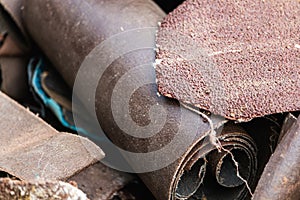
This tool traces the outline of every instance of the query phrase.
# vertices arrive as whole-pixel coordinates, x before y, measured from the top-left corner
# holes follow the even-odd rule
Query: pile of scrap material
[[[279,199],[299,200],[300,196],[300,114],[300,4],[299,0],[247,1],[225,0],[167,0],[163,2],[148,0],[44,0],[0,0],[0,58],[1,80],[0,109],[0,177],[9,177],[0,180],[0,199],[42,199],[165,200],[206,199],[210,200]]]
[[[0,180],[0,199],[26,199],[30,196],[31,199],[62,199],[87,199],[80,190],[74,188],[63,182],[57,182],[57,180],[68,181],[77,183],[89,197],[95,197],[91,199],[111,199],[116,198],[127,199],[131,199],[140,194],[137,192],[131,192],[129,187],[135,186],[145,193],[148,191],[139,184],[134,176],[111,169],[99,162],[104,156],[103,151],[96,145],[86,138],[67,133],[61,133],[57,131],[43,121],[37,116],[30,112],[1,92],[0,93],[0,128],[1,138],[0,142],[1,148],[0,152],[1,158],[0,165],[1,177],[11,176],[14,180],[6,179]],[[49,179],[49,183],[44,181]]]

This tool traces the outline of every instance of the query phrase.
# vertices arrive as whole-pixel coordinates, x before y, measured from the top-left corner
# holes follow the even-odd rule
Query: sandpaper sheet
[[[283,1],[279,0],[270,1],[258,0],[251,1],[219,0],[187,0],[163,20],[157,35],[157,49],[156,72],[159,91],[164,95],[209,111],[233,120],[248,121],[256,117],[283,112],[300,110],[300,42],[299,38],[300,16],[300,2],[296,0]]]
[[[256,189],[253,199],[256,200],[264,199],[265,200],[273,200],[286,199],[295,200],[300,198],[300,165],[299,167],[300,159],[300,117],[294,123],[288,130],[284,130],[285,133],[276,150],[270,159],[268,164],[267,164]]]
[[[158,150],[170,143],[180,130],[185,136],[182,140],[195,133],[195,137],[186,146],[183,150],[183,154],[174,162],[165,167],[150,172],[138,174],[157,199],[161,200],[170,199],[197,199],[202,198],[213,199],[242,199],[249,198],[250,189],[254,190],[254,184],[257,180],[257,169],[261,167],[257,159],[257,148],[252,138],[241,128],[236,125],[226,125],[222,132],[221,128],[228,120],[212,115],[210,118],[222,144],[228,150],[218,154],[216,149],[205,137],[211,130],[208,121],[203,120],[197,113],[181,107],[177,101],[159,95],[155,81],[155,70],[150,64],[146,71],[141,71],[133,76],[125,75],[138,66],[142,66],[155,61],[155,33],[148,36],[152,41],[150,48],[139,48],[118,57],[106,68],[92,69],[86,72],[85,78],[80,82],[84,87],[80,90],[75,90],[76,95],[85,106],[89,107],[89,96],[84,95],[86,90],[93,86],[90,81],[100,70],[104,70],[96,90],[96,102],[92,102],[95,106],[98,121],[106,135],[119,147],[128,151],[136,153],[146,153]],[[43,2],[36,0],[27,0],[24,4],[23,16],[26,29],[70,87],[73,87],[80,65],[89,54],[97,45],[117,34],[135,29],[155,27],[165,14],[151,1],[145,0],[127,0],[123,1],[111,0],[98,1],[90,0],[67,0],[63,1],[55,0]],[[129,104],[129,114],[125,115],[121,108],[114,116],[112,108],[112,97],[118,83],[121,79],[132,80],[151,79],[151,83],[140,86],[131,93]],[[154,167],[164,162],[174,155],[178,155],[179,149],[172,149],[151,160],[127,160],[134,169],[139,169],[145,165]],[[130,135],[124,130],[132,128],[130,123],[124,123],[122,128],[116,123],[116,117],[121,117],[124,122],[132,120],[139,126],[143,128],[140,134],[149,133],[154,130],[158,130],[155,135],[145,138],[140,138]],[[166,114],[162,128],[160,123],[163,119],[151,119],[150,108],[154,105],[159,105],[163,107]],[[233,163],[229,151],[233,154],[240,164],[240,172],[248,184],[249,190],[237,175],[236,167]],[[121,45],[136,44],[136,38],[132,38],[128,41],[119,43],[118,50],[125,47]],[[127,91],[131,92],[130,84],[125,84],[123,90],[117,90],[120,96],[125,95]],[[102,62],[103,57],[96,57],[98,62]],[[181,129],[182,121],[186,123],[183,130]],[[64,12],[71,9],[73,12]],[[149,123],[151,128],[146,128]],[[108,40],[113,44],[113,40]]]
[[[58,132],[28,110],[27,110],[1,92],[0,93],[0,153],[1,157],[0,162],[0,170],[18,178],[24,180],[34,180],[38,179],[55,180],[63,180],[77,173],[86,167],[98,161],[104,157],[103,151],[88,139],[67,133],[60,133]]]

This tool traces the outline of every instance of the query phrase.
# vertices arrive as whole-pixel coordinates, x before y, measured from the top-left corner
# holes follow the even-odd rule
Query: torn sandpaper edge
[[[298,0],[284,1],[280,0],[268,1],[257,0],[253,1],[239,1],[231,0],[227,1],[207,0],[187,0],[164,19],[157,34],[157,47],[156,72],[159,91],[164,95],[209,111],[233,120],[248,121],[254,118],[277,113],[300,110],[300,56],[299,28],[300,24],[300,4]]]
[[[293,200],[300,199],[300,147],[300,116],[295,123],[287,130],[272,156],[267,164],[259,182],[253,197],[253,200],[258,200],[262,199],[267,200],[277,200],[286,199]]]
[[[47,180],[64,180],[87,167],[93,164],[103,158],[104,154],[102,150],[88,139],[67,133],[59,133],[39,118],[2,93],[0,93],[0,147],[1,145],[0,153],[1,157],[0,164],[0,170],[12,175],[23,180],[33,180],[40,178]]]
[[[102,129],[117,146],[130,152],[139,153],[155,152],[170,144],[179,143],[188,147],[183,149],[173,148],[148,160],[146,156],[139,157],[140,160],[131,160],[130,165],[137,170],[147,166],[154,167],[168,161],[170,157],[175,155],[177,160],[166,167],[139,175],[158,200],[194,197],[220,198],[229,200],[236,199],[243,199],[249,195],[245,183],[240,181],[237,177],[236,167],[231,161],[230,151],[240,163],[240,172],[252,190],[254,181],[256,178],[256,168],[259,163],[256,156],[256,147],[251,137],[238,127],[226,128],[222,132],[220,127],[225,124],[227,120],[215,116],[211,116],[215,129],[218,129],[219,139],[228,152],[219,157],[212,156],[217,150],[205,137],[211,130],[209,124],[196,113],[181,107],[177,101],[166,98],[157,94],[157,86],[155,82],[155,72],[152,66],[144,65],[154,62],[155,56],[154,48],[155,32],[147,35],[151,40],[151,46],[147,48],[139,48],[116,58],[105,70],[98,83],[96,94],[97,102],[92,102],[96,107],[97,116]],[[99,2],[80,0],[75,3],[71,0],[60,1],[53,0],[46,4],[38,0],[27,0],[24,4],[24,23],[31,36],[41,48],[70,87],[73,87],[80,66],[85,58],[95,58],[98,62],[102,62],[101,58],[105,59],[110,57],[112,49],[105,49],[100,53],[108,53],[103,57],[96,55],[88,56],[93,49],[107,39],[116,34],[121,35],[124,30],[143,30],[143,28],[156,27],[158,22],[164,15],[160,9],[151,1],[145,0],[126,0],[122,1],[114,0]],[[151,84],[145,84],[133,91],[125,87],[133,83],[121,84],[126,88],[117,91],[120,96],[125,95],[129,92],[133,92],[130,97],[129,114],[122,109],[117,110],[118,113],[113,114],[112,105],[112,97],[118,83],[124,77],[125,81],[151,79]],[[94,86],[91,81],[105,66],[99,65],[101,69],[92,69],[85,71],[85,77],[80,83],[85,86],[78,90],[74,91],[87,108],[90,102],[85,92]],[[122,117],[122,121],[134,121],[139,127],[146,128],[138,132],[142,134],[157,130],[154,136],[147,138],[134,137],[126,133],[116,122],[116,116]],[[164,120],[151,119],[150,108],[154,105],[159,105],[164,108],[165,117],[163,126],[159,123]],[[126,73],[132,72],[137,66],[148,66],[144,71],[139,71],[132,79],[127,77]],[[120,42],[116,48],[121,49],[126,45],[137,44],[137,37],[126,39],[127,44]],[[125,129],[131,129],[131,123],[124,123]],[[227,182],[231,178],[236,179],[237,183]],[[188,137],[193,137],[191,141],[184,143]],[[224,174],[228,175],[225,180],[221,181]],[[208,158],[212,161],[210,165],[206,163]],[[182,151],[181,157],[177,156],[179,151]],[[223,173],[224,165],[228,173]],[[70,9],[74,12],[63,12]],[[96,142],[102,147],[101,141]],[[125,102],[118,102],[120,106]],[[177,135],[183,136],[179,140]],[[219,184],[215,179],[219,179]]]
[[[59,181],[55,182],[38,181],[34,182],[30,182],[8,179],[8,178],[0,179],[0,200],[9,200],[13,199],[24,200],[42,199],[46,200],[47,199],[74,200],[88,200],[87,196],[79,189],[71,184]]]

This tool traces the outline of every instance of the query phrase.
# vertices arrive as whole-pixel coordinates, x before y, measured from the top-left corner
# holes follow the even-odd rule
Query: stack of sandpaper
[[[299,163],[298,142],[299,123],[293,115],[282,112],[300,111],[300,42],[299,38],[300,16],[300,2],[296,0],[253,1],[217,0],[186,0],[173,11],[167,15],[152,0],[62,0],[22,0],[3,4],[23,33],[31,38],[61,76],[73,93],[73,104],[66,107],[56,95],[57,89],[49,87],[48,83],[61,81],[56,81],[58,77],[47,76],[47,82],[42,82],[41,88],[53,99],[61,108],[73,111],[74,126],[79,125],[82,129],[90,130],[83,135],[99,145],[107,156],[101,160],[106,166],[127,172],[136,172],[157,200],[174,199],[288,199],[299,199]],[[92,198],[107,199],[138,199],[155,198],[150,195],[142,196],[134,195],[133,189],[141,190],[137,185],[132,184],[133,177],[125,173],[117,172],[98,163],[75,175],[70,171],[70,176],[63,176],[79,182],[79,186]],[[174,9],[175,1],[171,5],[166,2],[159,4],[167,11]],[[88,116],[76,110],[79,104],[89,112]],[[67,136],[53,131],[49,144],[53,140],[52,135]],[[32,147],[28,143],[23,143],[30,151]],[[72,154],[75,160],[83,157]],[[272,171],[279,173],[270,178]],[[86,187],[91,183],[96,187]],[[275,191],[279,187],[284,189]]]

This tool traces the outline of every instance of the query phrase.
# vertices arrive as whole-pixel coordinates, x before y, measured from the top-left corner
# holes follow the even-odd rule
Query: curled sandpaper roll
[[[17,24],[16,24],[14,20],[11,16],[9,12],[6,10],[2,1],[0,1],[0,56],[16,56],[25,55],[29,50],[29,45],[27,40]]]
[[[2,82],[1,83],[1,90],[11,97],[19,100],[24,99],[28,94],[28,87],[26,73],[26,69],[28,61],[28,57],[1,57],[0,55],[0,60],[1,78]]]
[[[139,172],[142,179],[157,199],[196,199],[200,197],[227,199],[242,199],[249,194],[245,182],[253,189],[253,181],[256,177],[256,148],[251,137],[238,127],[226,126],[223,131],[221,127],[227,121],[222,118],[211,116],[212,128],[209,122],[204,120],[197,113],[183,107],[178,102],[158,95],[155,80],[155,72],[152,64],[155,58],[155,33],[158,21],[165,15],[152,1],[144,0],[127,0],[123,1],[111,0],[100,1],[92,0],[53,0],[49,1],[27,0],[24,4],[23,16],[26,28],[31,36],[43,51],[88,110],[92,112],[95,104],[97,118],[102,129],[111,141],[123,149],[122,154],[134,171]],[[114,155],[104,140],[96,131],[91,137],[99,144],[106,154],[106,162],[112,167],[126,171],[131,171],[112,164]],[[211,132],[211,128],[215,129],[224,148],[221,153],[217,153],[216,147],[212,145],[210,141],[204,138]],[[95,86],[91,80],[99,78],[96,84],[95,93],[96,102],[92,102],[93,96],[89,94],[91,88]],[[97,65],[101,67],[80,71],[83,64]],[[115,57],[106,68],[105,61]],[[238,173],[234,160],[238,163],[239,168]],[[117,162],[126,165],[118,157]],[[106,47],[101,51],[102,44]],[[82,78],[78,84],[78,77]],[[148,44],[143,46],[144,42]]]
[[[284,133],[282,138],[279,144],[274,153],[271,157],[268,164],[267,164],[256,189],[253,198],[255,200],[261,200],[259,199],[269,200],[290,199],[292,200],[300,198],[300,165],[299,167],[300,159],[300,118],[298,118],[288,130],[283,129]],[[288,116],[289,118],[292,116]]]
[[[28,56],[30,47],[29,47],[28,43],[19,28],[14,21],[9,12],[8,13],[3,4],[5,0],[0,2],[0,59],[1,81],[1,90],[10,96],[14,98],[19,100],[23,100],[27,97],[28,93],[28,88],[26,76],[26,68],[28,60]],[[15,1],[6,1],[9,2],[17,2]]]
[[[0,3],[13,20],[25,37],[27,37],[26,31],[25,30],[23,26],[21,14],[22,8],[22,1],[24,0],[0,0]]]

